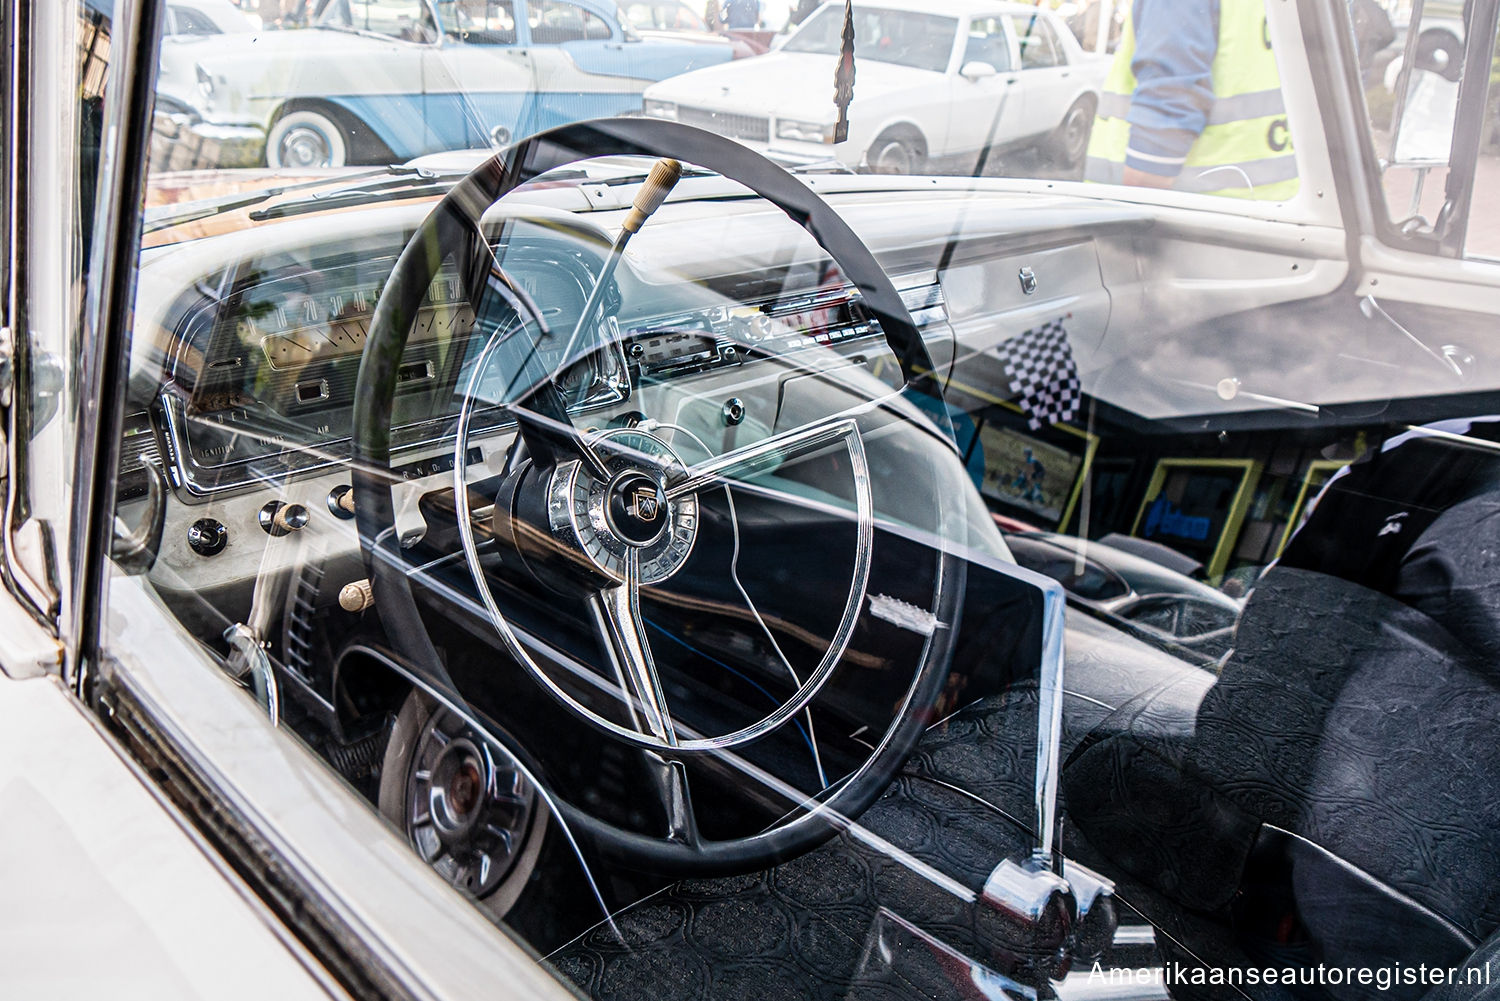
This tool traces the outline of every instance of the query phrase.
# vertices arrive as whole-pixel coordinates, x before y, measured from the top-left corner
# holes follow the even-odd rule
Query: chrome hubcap
[[[1068,150],[1075,151],[1082,145],[1087,133],[1087,124],[1084,113],[1076,108],[1070,115],[1066,131]]]
[[[279,158],[283,166],[305,168],[328,166],[332,156],[327,139],[321,132],[309,127],[301,126],[289,130],[281,139],[278,145]]]
[[[515,762],[504,751],[476,737],[459,718],[441,708],[434,713],[419,738],[408,785],[406,826],[408,838],[424,859],[458,889],[480,898],[495,890],[520,855],[535,807],[535,793]]]
[[[909,172],[910,166],[910,157],[904,146],[898,143],[891,143],[881,150],[875,166],[877,172],[892,174],[904,174]]]

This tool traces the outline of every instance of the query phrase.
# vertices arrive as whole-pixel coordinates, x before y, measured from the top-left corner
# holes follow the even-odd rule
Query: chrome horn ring
[[[713,753],[756,741],[787,723],[810,704],[831,677],[852,638],[867,592],[874,541],[874,512],[869,465],[857,420],[847,415],[817,421],[686,467],[669,445],[654,434],[633,430],[624,433],[636,439],[636,448],[607,450],[608,459],[599,457],[599,444],[621,445],[619,429],[586,436],[580,443],[609,478],[594,478],[576,460],[554,468],[548,488],[548,517],[554,534],[575,539],[580,552],[613,582],[588,596],[594,624],[611,655],[621,697],[639,728],[625,727],[584,704],[549,675],[522,644],[495,600],[482,564],[474,531],[466,472],[471,426],[479,391],[494,353],[509,331],[496,330],[477,359],[464,392],[455,435],[454,496],[458,534],[467,565],[488,618],[513,658],[554,698],[593,726],[635,746],[678,754]],[[791,459],[841,443],[848,455],[854,495],[856,538],[849,592],[837,627],[819,663],[788,700],[757,721],[724,735],[683,735],[671,717],[639,611],[640,586],[662,581],[678,570],[690,554],[697,526],[698,493],[734,485],[736,476],[753,475]],[[672,529],[645,543],[633,543],[617,532],[608,510],[613,486],[629,475],[662,482],[661,503]]]

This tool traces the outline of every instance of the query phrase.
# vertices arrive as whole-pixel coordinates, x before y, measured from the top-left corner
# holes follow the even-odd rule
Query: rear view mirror
[[[960,71],[960,75],[972,82],[976,82],[981,79],[997,76],[997,69],[988,62],[972,61],[963,65]]]

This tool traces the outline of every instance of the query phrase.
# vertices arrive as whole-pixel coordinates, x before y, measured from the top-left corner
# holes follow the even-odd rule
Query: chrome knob
[[[278,501],[272,501],[265,505],[258,514],[258,521],[263,530],[273,537],[281,537],[301,530],[308,524],[309,513],[302,504],[288,504]]]
[[[347,520],[353,517],[355,513],[355,499],[353,487],[349,485],[340,485],[331,490],[327,499],[327,504],[331,513],[343,520]]]

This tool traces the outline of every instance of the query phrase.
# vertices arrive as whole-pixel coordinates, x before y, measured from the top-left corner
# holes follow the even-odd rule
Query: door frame
[[[123,574],[109,560],[115,489],[126,394],[138,249],[162,5],[154,0],[115,0],[109,80],[105,95],[102,164],[95,205],[93,251],[81,321],[80,390],[85,401],[72,458],[76,487],[72,520],[64,543],[73,561],[62,622],[65,681],[99,725],[95,731],[149,782],[149,787],[256,908],[263,909],[290,948],[309,956],[337,985],[354,996],[393,1001],[472,997],[477,984],[505,984],[517,997],[559,999],[572,996],[535,956],[469,905],[405,843],[404,839],[307,747],[273,724],[161,604],[142,577]],[[73,17],[76,3],[32,5],[44,17]]]

